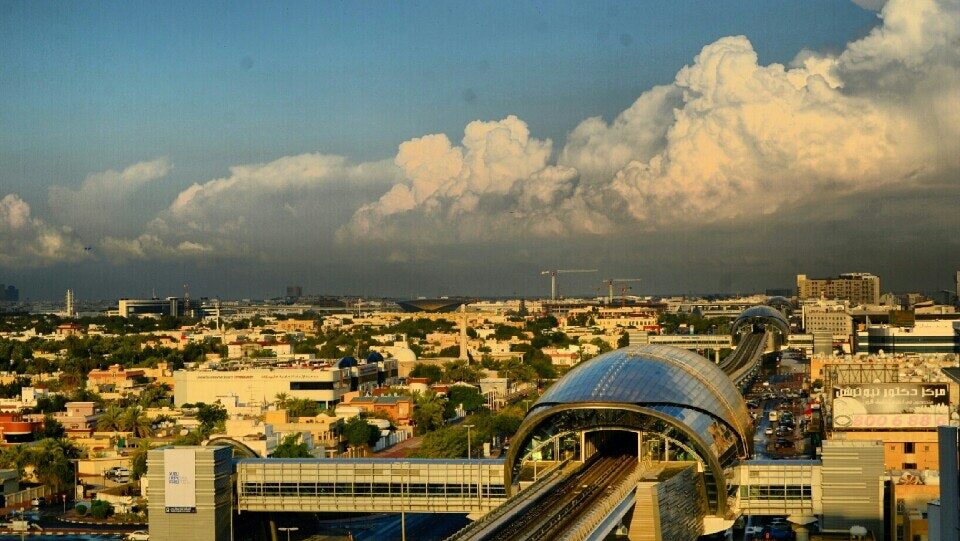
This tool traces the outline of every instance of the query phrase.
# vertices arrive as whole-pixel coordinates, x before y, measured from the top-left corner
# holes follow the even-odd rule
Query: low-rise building
[[[370,392],[376,387],[393,382],[397,376],[397,362],[392,359],[360,363],[350,356],[331,364],[308,367],[278,367],[248,368],[237,370],[179,370],[174,373],[174,390],[175,406],[191,403],[213,403],[222,397],[236,397],[237,405],[272,404],[279,393],[291,397],[311,400],[329,408],[340,402],[345,394],[354,391]]]
[[[350,406],[355,406],[367,413],[376,413],[386,415],[393,422],[400,425],[405,425],[409,424],[413,413],[414,403],[411,398],[403,396],[385,395],[379,396],[365,396],[352,398],[347,404]]]
[[[88,374],[86,386],[88,390],[98,393],[116,393],[123,394],[131,391],[146,384],[147,380],[145,373],[142,369],[124,369],[118,364],[114,364],[103,370],[91,370]]]
[[[94,402],[69,402],[65,404],[65,411],[55,413],[54,418],[63,425],[66,431],[80,434],[85,433],[89,434],[93,432],[99,415]]]

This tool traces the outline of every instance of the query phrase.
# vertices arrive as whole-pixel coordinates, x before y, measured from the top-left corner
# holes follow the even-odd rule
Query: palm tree
[[[275,404],[278,409],[286,409],[289,404],[290,398],[288,394],[282,392],[275,395]]]
[[[152,423],[141,406],[131,406],[125,410],[120,418],[120,424],[121,430],[132,433],[135,437],[142,438],[151,436],[153,432]]]
[[[101,413],[97,421],[97,431],[121,431],[121,419],[124,413],[124,412],[119,406],[111,405],[105,411]]]

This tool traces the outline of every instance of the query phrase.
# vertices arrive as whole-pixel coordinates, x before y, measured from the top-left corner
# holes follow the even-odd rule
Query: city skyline
[[[561,268],[600,268],[595,277],[564,277],[571,291],[586,292],[608,275],[643,277],[637,292],[748,292],[791,286],[798,272],[820,277],[861,270],[880,275],[884,291],[949,289],[960,262],[956,204],[960,191],[960,52],[948,45],[960,38],[960,8],[956,2],[862,2],[728,3],[511,5],[487,12],[463,3],[438,11],[428,4],[248,7],[99,4],[93,9],[42,3],[3,3],[0,91],[10,98],[0,106],[0,282],[19,286],[22,297],[58,299],[68,287],[81,299],[146,296],[154,289],[178,295],[184,282],[202,296],[278,297],[286,284],[302,284],[304,292],[377,296],[530,295],[550,290],[540,270]]]

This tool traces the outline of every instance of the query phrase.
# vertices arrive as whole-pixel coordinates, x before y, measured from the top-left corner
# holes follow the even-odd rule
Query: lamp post
[[[300,529],[297,527],[280,527],[279,526],[278,531],[285,532],[287,533],[287,541],[290,541],[290,536],[292,531],[297,531]]]

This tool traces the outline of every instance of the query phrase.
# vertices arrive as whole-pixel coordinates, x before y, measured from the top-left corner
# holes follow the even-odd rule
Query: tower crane
[[[614,293],[614,285],[619,283],[634,282],[639,282],[643,279],[637,278],[629,278],[625,279],[606,279],[602,282],[608,286],[608,305],[612,305],[613,301]]]
[[[546,270],[541,272],[541,275],[546,276],[550,276],[551,280],[551,300],[557,300],[557,277],[559,274],[576,273],[587,273],[598,272],[597,269],[561,269],[559,270]]]

